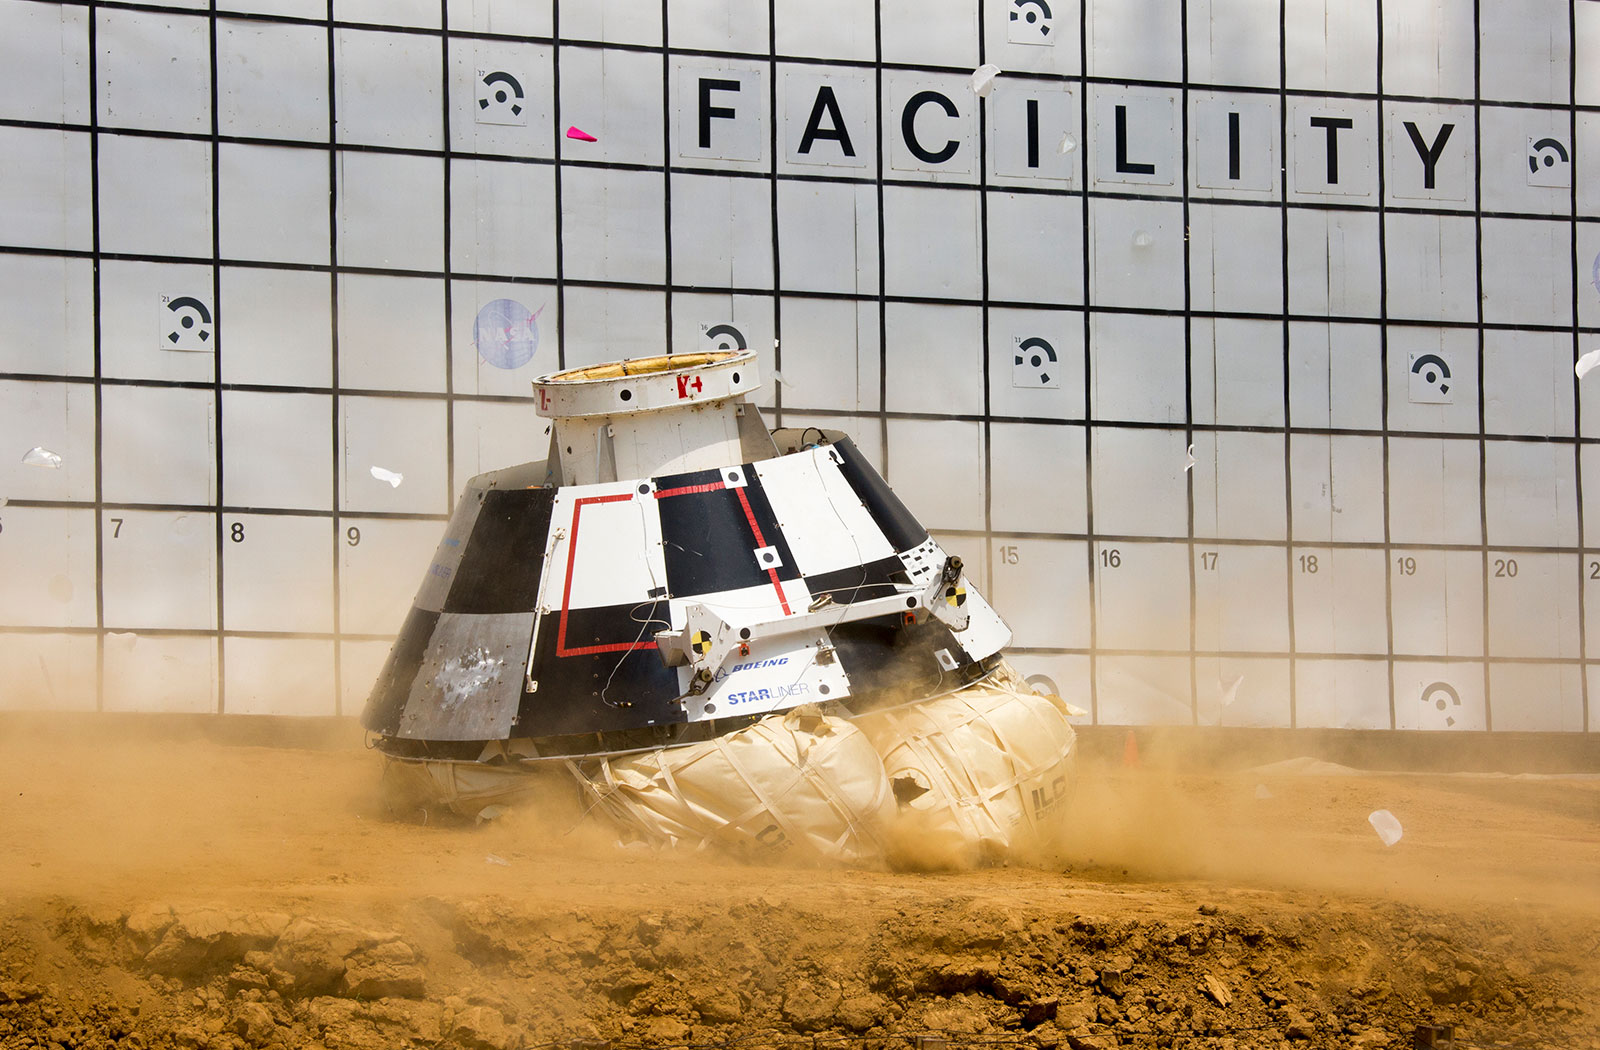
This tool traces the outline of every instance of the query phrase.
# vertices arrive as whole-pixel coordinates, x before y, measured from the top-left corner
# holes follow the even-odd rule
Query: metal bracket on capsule
[[[691,695],[703,692],[734,650],[747,649],[753,641],[825,630],[838,624],[886,616],[902,616],[911,623],[923,623],[931,616],[946,624],[953,631],[966,630],[970,618],[951,594],[960,588],[960,560],[949,557],[944,570],[921,590],[900,590],[891,595],[844,604],[829,603],[815,604],[808,611],[731,624],[720,611],[699,603],[685,605],[683,628],[658,631],[654,637],[663,662],[669,667],[692,665],[697,671],[688,688]]]

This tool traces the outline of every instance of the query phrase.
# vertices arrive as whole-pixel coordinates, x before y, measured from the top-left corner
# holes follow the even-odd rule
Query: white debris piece
[[[1254,795],[1257,800],[1265,800],[1273,798],[1273,793],[1269,790],[1265,784],[1257,784],[1255,788]]]
[[[1600,365],[1600,348],[1581,355],[1575,364],[1574,369],[1575,375],[1580,379]]]
[[[1397,818],[1389,811],[1385,809],[1373,811],[1367,819],[1387,847],[1392,846],[1402,839],[1403,829]]]
[[[1239,688],[1245,676],[1239,675],[1227,680],[1219,679],[1219,688],[1222,707],[1228,707],[1236,701]]]
[[[371,476],[380,481],[389,483],[393,487],[397,488],[403,481],[403,474],[391,471],[378,466],[372,466],[370,470]]]
[[[62,462],[61,456],[54,452],[42,447],[34,447],[25,454],[22,460],[23,464],[50,469],[60,469]]]
[[[1070,132],[1066,132],[1062,137],[1057,146],[1056,151],[1059,155],[1065,155],[1076,149],[1078,144],[1074,136]]]
[[[980,98],[986,98],[993,89],[995,80],[1002,71],[998,66],[991,63],[986,63],[975,69],[971,77],[971,89]]]
[[[1184,469],[1186,472],[1192,469],[1196,464],[1196,460],[1194,456],[1194,445],[1190,444],[1187,448],[1187,460]]]
[[[486,857],[486,863],[501,866],[510,866],[507,860],[497,855],[489,854]]]

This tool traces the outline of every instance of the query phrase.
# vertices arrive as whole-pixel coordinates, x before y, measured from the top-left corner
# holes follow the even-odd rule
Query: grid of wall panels
[[[1600,729],[1591,594],[1600,594],[1595,405],[1571,366],[1600,328],[1600,191],[1575,173],[1600,142],[1600,5],[1580,0],[1079,0],[664,0],[656,4],[488,0],[224,0],[212,4],[0,2],[0,588],[0,706],[328,714],[358,709],[455,495],[470,474],[543,455],[545,436],[527,395],[534,374],[620,357],[744,344],[761,351],[770,423],[847,429],[1015,626],[1014,662],[1109,723],[1572,731]],[[1003,71],[983,98],[971,86],[981,63]]]

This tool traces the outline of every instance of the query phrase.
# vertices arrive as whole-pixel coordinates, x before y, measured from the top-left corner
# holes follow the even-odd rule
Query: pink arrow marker
[[[568,138],[589,142],[598,142],[597,138],[580,129],[575,126],[570,126],[565,133]]]

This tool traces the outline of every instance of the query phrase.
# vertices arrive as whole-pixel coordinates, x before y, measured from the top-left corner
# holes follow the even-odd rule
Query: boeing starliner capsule
[[[539,413],[553,421],[548,459],[474,476],[458,504],[364,710],[363,722],[391,757],[466,760],[594,755],[695,742],[743,728],[765,715],[812,702],[848,716],[952,690],[982,678],[998,666],[1011,632],[965,577],[961,562],[933,540],[846,435],[816,428],[767,430],[749,397],[759,386],[755,352],[742,350],[636,359],[555,373],[533,381]]]

